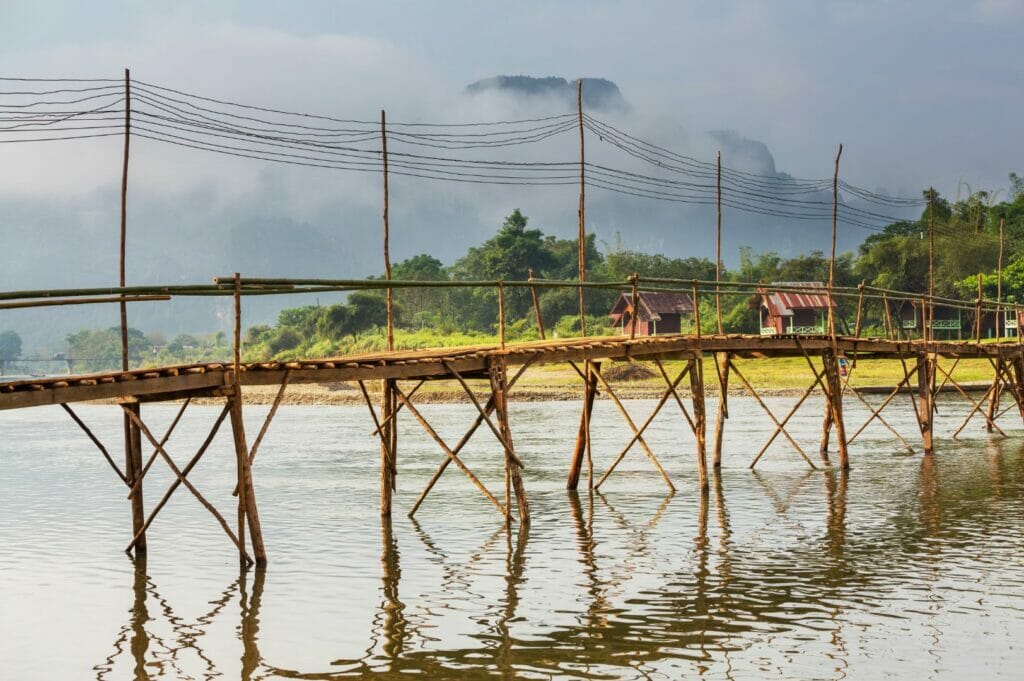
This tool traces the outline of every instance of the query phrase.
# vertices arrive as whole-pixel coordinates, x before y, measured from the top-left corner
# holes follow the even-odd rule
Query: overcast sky
[[[973,185],[1004,186],[1006,173],[1017,168],[1024,143],[1018,129],[1024,97],[1024,66],[1018,50],[1024,34],[1024,3],[1019,0],[860,2],[532,2],[375,2],[309,1],[46,2],[38,0],[1,0],[0,5],[0,70],[7,74],[115,76],[118,67],[131,66],[135,76],[198,89],[228,90],[249,101],[285,103],[366,116],[383,106],[395,112],[422,108],[414,99],[428,90],[441,97],[476,79],[498,74],[597,76],[614,80],[637,109],[677,117],[682,124],[702,129],[731,128],[769,145],[781,169],[799,176],[825,176],[837,142],[846,143],[844,174],[859,184],[915,191],[929,180],[951,192],[961,177]],[[336,81],[334,92],[316,92]],[[316,80],[303,85],[304,72]]]

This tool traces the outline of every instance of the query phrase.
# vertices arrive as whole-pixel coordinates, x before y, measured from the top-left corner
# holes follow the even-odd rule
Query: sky
[[[1024,0],[794,2],[581,2],[390,2],[306,1],[63,2],[0,0],[0,76],[117,77],[129,66],[135,79],[251,104],[372,120],[383,107],[394,120],[494,120],[531,111],[505,99],[468,101],[465,85],[498,74],[605,78],[616,82],[632,109],[625,125],[635,132],[710,161],[716,151],[706,131],[727,130],[766,149],[777,170],[806,178],[830,177],[837,145],[844,143],[841,177],[861,187],[915,197],[930,184],[951,198],[970,189],[1005,189],[1009,171],[1024,172],[1024,139],[1018,131],[1024,95],[1024,61],[1016,54],[1024,29]],[[129,279],[139,281],[173,272],[166,260],[192,275],[187,258],[161,257],[191,239],[221,240],[224,250],[256,233],[269,242],[226,265],[266,274],[282,247],[274,241],[293,234],[300,262],[303,248],[332,256],[311,269],[361,277],[380,269],[353,251],[379,237],[379,180],[342,173],[315,173],[207,157],[139,140],[132,146]],[[70,262],[54,274],[69,281],[106,280],[115,234],[120,157],[118,142],[91,141],[50,145],[6,145],[0,151],[0,212],[17,218],[0,222],[0,236],[24,245],[25,255],[13,266],[0,267],[0,288],[26,287],[40,273],[31,258],[80,237],[68,256],[101,243],[103,256],[87,272]],[[513,192],[396,182],[391,190],[396,260],[433,248],[445,262],[489,236],[512,209],[520,206],[534,225],[568,239],[575,233],[576,191]],[[628,204],[591,192],[588,228],[605,241],[677,255],[712,255],[708,213]],[[828,248],[825,225],[808,232],[772,232],[749,216],[727,215],[723,241],[727,265],[744,243],[789,253]],[[840,235],[841,248],[852,249],[866,234],[853,230]],[[219,265],[203,262],[202,280]]]

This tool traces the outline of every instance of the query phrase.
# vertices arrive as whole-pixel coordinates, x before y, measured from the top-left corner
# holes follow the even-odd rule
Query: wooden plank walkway
[[[386,352],[321,359],[241,364],[240,385],[280,385],[286,372],[292,384],[392,379],[413,380],[452,379],[450,366],[465,377],[485,378],[490,361],[501,357],[508,366],[606,360],[686,359],[702,354],[725,352],[745,358],[819,355],[833,347],[830,336],[763,336],[733,334],[725,335],[667,335],[631,339],[627,336],[558,339],[505,345],[485,345]],[[141,401],[175,400],[188,396],[215,396],[230,381],[231,363],[206,363],[33,379],[0,383],[0,410],[96,400],[137,398]],[[1014,357],[1024,356],[1024,347],[1015,342],[994,343],[897,341],[837,336],[834,349],[848,356],[909,359],[924,351],[951,358]]]

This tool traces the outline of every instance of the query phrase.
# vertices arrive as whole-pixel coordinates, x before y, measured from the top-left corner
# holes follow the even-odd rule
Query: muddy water
[[[61,410],[44,408],[0,415],[0,678],[8,679],[309,679],[418,674],[438,678],[853,678],[1019,678],[1024,659],[1024,441],[1018,416],[1003,419],[1010,438],[989,437],[974,423],[959,443],[942,436],[933,460],[907,452],[884,428],[872,425],[852,446],[853,471],[811,470],[781,437],[752,472],[746,466],[772,429],[755,402],[732,399],[724,467],[704,497],[696,485],[692,438],[678,414],[668,410],[653,423],[648,440],[679,488],[673,496],[640,450],[631,452],[599,494],[568,494],[562,486],[578,419],[577,403],[513,404],[513,428],[535,519],[506,533],[494,509],[453,465],[413,522],[404,516],[443,455],[411,419],[401,423],[399,490],[393,524],[382,529],[377,510],[378,453],[365,410],[354,407],[284,407],[263,443],[254,471],[270,566],[265,573],[239,571],[236,554],[217,522],[182,488],[149,531],[149,560],[134,562],[121,553],[131,536],[126,489]],[[234,462],[229,433],[222,433],[190,478],[231,519]],[[610,404],[599,401],[594,418],[596,472],[600,473],[630,437]],[[194,454],[219,410],[198,406],[188,412],[167,447],[180,462]],[[496,493],[502,490],[500,453],[490,433],[481,430],[463,457]],[[454,444],[475,413],[470,405],[428,405],[422,412]],[[114,407],[80,407],[81,415],[115,451],[121,422]],[[821,402],[797,414],[792,434],[816,462]],[[960,403],[942,401],[936,430],[948,436],[967,412]],[[919,442],[911,411],[903,402],[888,418],[913,446]],[[145,487],[150,509],[172,479],[159,461]],[[175,406],[146,406],[143,417],[161,433],[174,415]],[[250,433],[256,432],[266,407],[247,407]],[[849,401],[847,419],[852,431],[867,415]],[[640,422],[654,403],[634,400],[628,405]],[[793,398],[768,400],[782,414]]]

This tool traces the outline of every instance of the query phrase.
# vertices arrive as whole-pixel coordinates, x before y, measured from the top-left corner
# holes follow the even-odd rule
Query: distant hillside
[[[570,81],[560,77],[505,76],[501,75],[476,81],[467,86],[466,92],[471,95],[497,92],[511,94],[519,97],[564,99],[567,104],[575,107],[577,92],[577,80]],[[589,110],[624,111],[629,109],[629,105],[614,82],[601,78],[583,78],[583,104]]]

